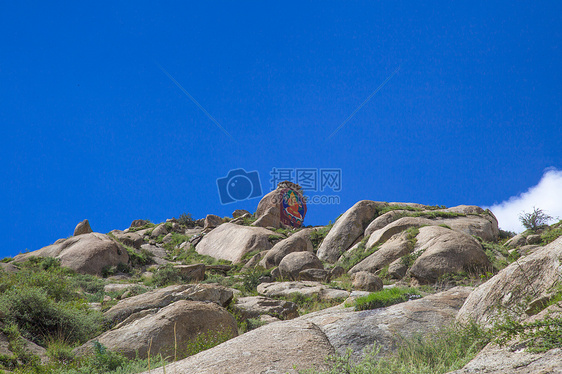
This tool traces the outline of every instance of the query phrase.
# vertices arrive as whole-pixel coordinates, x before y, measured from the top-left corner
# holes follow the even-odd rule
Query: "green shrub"
[[[271,274],[271,270],[267,270],[260,268],[254,268],[242,274],[242,282],[243,290],[249,293],[253,293],[257,292],[257,287],[260,283],[260,277],[267,276]]]
[[[174,268],[172,264],[167,264],[157,269],[152,278],[152,284],[158,287],[164,287],[173,284],[180,283],[182,280],[181,274],[179,270]]]
[[[366,248],[366,244],[369,238],[368,236],[363,238],[357,247],[353,250],[349,250],[345,252],[338,264],[344,268],[347,272],[354,266],[366,258],[379,249],[379,246],[375,246],[369,249]]]
[[[519,219],[523,226],[527,229],[531,230],[535,230],[547,224],[547,223],[554,218],[548,215],[541,209],[533,207],[533,211],[530,213],[523,212],[519,215]]]
[[[306,296],[306,295],[297,292],[290,295],[289,300],[294,303],[298,305],[299,314],[301,315],[320,310],[337,305],[341,304],[345,299],[329,299],[327,300],[321,299],[319,295]]]
[[[545,352],[551,349],[562,347],[562,318],[556,318],[546,317],[545,319],[532,322],[520,322],[506,316],[505,320],[494,325],[494,330],[496,337],[496,343],[502,346],[506,344],[513,339],[517,338],[524,342],[528,351],[537,353],[541,352]]]
[[[82,289],[84,292],[96,294],[97,293],[103,292],[105,284],[103,280],[95,276],[87,274],[77,274],[69,279],[70,282],[74,287]]]
[[[316,252],[319,247],[321,243],[327,235],[333,226],[333,222],[332,224],[331,220],[327,226],[316,229],[311,232],[310,239],[313,245],[313,250]]]
[[[368,296],[357,298],[355,304],[356,310],[366,310],[384,307],[421,297],[421,296],[418,290],[414,288],[407,288],[393,287],[369,294]]]
[[[203,351],[214,347],[232,338],[233,337],[229,329],[220,329],[215,330],[210,330],[204,333],[198,334],[196,338],[192,340],[187,343],[186,352],[186,356],[191,356]]]
[[[196,226],[196,222],[192,217],[190,213],[182,213],[179,217],[177,221],[180,225],[186,226],[188,228],[192,228]]]
[[[43,288],[31,287],[23,285],[14,287],[6,291],[0,298],[0,309],[5,315],[5,321],[18,326],[23,336],[41,345],[45,344],[48,338],[61,337],[71,342],[83,342],[90,338],[101,329],[103,317],[100,312],[89,310],[85,300],[65,301],[56,302]]]
[[[555,240],[559,237],[562,236],[562,221],[561,221],[557,224],[552,226],[552,227],[541,234],[542,243],[541,244],[545,245]]]
[[[126,249],[129,256],[129,262],[132,267],[139,267],[147,265],[154,263],[153,259],[154,255],[149,251],[143,248],[144,249],[137,250],[131,247],[124,246]]]

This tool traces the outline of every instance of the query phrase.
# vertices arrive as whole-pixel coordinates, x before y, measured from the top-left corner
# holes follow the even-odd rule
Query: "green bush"
[[[25,337],[43,346],[49,338],[62,338],[71,342],[83,342],[95,335],[100,330],[103,320],[101,313],[89,310],[84,300],[66,301],[56,302],[43,288],[23,286],[14,287],[6,291],[0,298],[0,309],[5,315],[4,320],[17,326]]]
[[[354,266],[366,258],[379,249],[379,246],[375,246],[369,249],[366,248],[366,244],[369,238],[368,236],[363,238],[357,247],[353,250],[349,250],[345,252],[338,264],[344,268],[347,272]]]
[[[327,235],[333,226],[333,223],[330,221],[328,225],[324,227],[316,229],[311,232],[310,239],[313,245],[313,250],[316,251],[319,247],[321,243]]]
[[[520,322],[508,317],[505,320],[494,325],[494,330],[496,337],[496,343],[502,346],[506,344],[513,339],[517,338],[521,341],[524,341],[528,351],[537,353],[544,352],[554,348],[558,348],[562,347],[562,318],[556,318],[546,317],[545,319],[532,322]]]
[[[180,225],[186,226],[188,228],[192,228],[196,226],[196,222],[192,217],[190,213],[182,213],[179,217],[177,221]]]
[[[393,287],[369,294],[368,296],[356,298],[355,306],[356,310],[366,310],[384,307],[421,297],[421,296],[418,290],[414,288],[407,288]]]
[[[526,229],[535,230],[547,224],[547,223],[554,218],[548,215],[541,209],[533,207],[533,211],[530,213],[523,212],[519,215],[519,219],[522,224]]]

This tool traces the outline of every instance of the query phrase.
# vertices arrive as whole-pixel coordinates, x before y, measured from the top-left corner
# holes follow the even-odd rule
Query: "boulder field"
[[[561,286],[562,237],[547,241],[544,232],[559,230],[559,225],[507,239],[501,236],[497,221],[492,213],[475,206],[465,205],[449,208],[410,203],[393,203],[363,200],[353,205],[330,226],[291,228],[277,221],[273,195],[267,195],[259,205],[258,214],[240,210],[225,218],[210,214],[200,221],[171,219],[158,225],[136,219],[129,228],[104,234],[92,232],[88,220],[80,222],[72,236],[36,251],[18,255],[13,260],[0,263],[3,277],[16,275],[39,258],[51,258],[77,274],[93,276],[102,283],[97,292],[101,299],[88,304],[104,321],[104,330],[81,341],[71,353],[79,358],[92,354],[97,343],[130,359],[144,359],[158,355],[169,358],[165,367],[153,368],[145,373],[297,373],[304,369],[329,370],[328,356],[349,354],[351,363],[360,362],[377,345],[376,359],[396,352],[404,339],[432,335],[440,328],[454,324],[476,323],[487,328],[506,316],[520,322],[542,321],[562,317]],[[503,346],[491,341],[462,368],[450,373],[509,373],[562,372],[561,347],[552,347],[541,353],[525,349],[526,342],[513,339]],[[404,299],[364,308],[367,298],[395,291],[407,292]],[[24,339],[23,344],[46,364],[49,360],[45,348]],[[0,332],[0,354],[11,358],[13,345],[4,332]],[[201,339],[215,339],[208,349],[192,351]],[[0,327],[7,323],[10,310],[0,308]],[[94,292],[83,288],[76,291],[93,300]]]

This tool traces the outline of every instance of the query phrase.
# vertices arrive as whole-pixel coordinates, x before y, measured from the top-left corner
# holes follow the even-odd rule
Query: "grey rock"
[[[339,257],[362,235],[368,225],[375,217],[377,213],[377,207],[384,204],[368,200],[364,200],[358,202],[348,210],[338,219],[321,244],[317,252],[318,259],[332,263],[336,262]]]
[[[338,354],[344,355],[349,348],[353,351],[352,358],[359,360],[364,354],[364,349],[370,349],[374,343],[381,347],[380,355],[396,350],[399,341],[397,336],[410,337],[419,334],[430,333],[438,326],[446,325],[454,321],[457,312],[473,288],[467,287],[456,287],[446,291],[384,308],[362,311],[356,311],[352,308],[345,308],[338,306],[305,315],[291,321],[308,321],[319,327],[326,335]]]
[[[213,333],[225,334],[233,337],[237,335],[237,326],[234,317],[225,309],[215,304],[196,301],[179,300],[161,309],[156,314],[149,314],[120,327],[106,332],[94,339],[111,350],[119,352],[129,358],[147,358],[149,349],[151,355],[176,356],[181,359],[187,355],[186,348],[189,341],[194,341],[197,336],[203,333]],[[93,340],[74,350],[79,356],[92,351]],[[177,341],[178,350],[174,350]]]
[[[295,303],[283,300],[269,298],[261,296],[251,296],[239,298],[233,306],[234,309],[238,311],[243,319],[256,318],[263,314],[274,316],[283,319],[290,319],[298,317],[298,309]]]
[[[381,269],[385,266],[405,255],[410,253],[413,249],[413,244],[408,239],[408,232],[402,232],[393,236],[389,240],[382,244],[380,248],[375,252],[351,268],[349,272],[351,274],[361,271],[365,271],[373,273]]]
[[[522,246],[526,244],[527,243],[526,238],[526,237],[521,234],[517,234],[506,242],[504,245],[505,246],[509,248],[514,248]]]
[[[562,251],[562,237],[561,237],[527,256],[522,258],[503,269],[490,279],[475,289],[467,299],[456,318],[460,321],[473,320],[478,323],[489,324],[500,311],[511,314],[513,318],[521,319],[525,313],[515,313],[517,310],[516,306],[529,297],[533,299],[549,292],[557,284],[560,274]]]
[[[210,214],[206,216],[204,226],[204,230],[209,229],[213,229],[217,227],[223,223],[223,222],[222,218],[216,215]]]
[[[426,284],[436,282],[441,275],[449,273],[458,273],[464,271],[485,271],[491,268],[491,264],[481,246],[475,239],[467,234],[438,226],[421,227],[417,238],[416,251],[424,252],[414,263],[410,269],[410,274],[421,284]]]
[[[93,232],[87,219],[86,219],[76,225],[73,236],[77,236]]]
[[[322,269],[311,268],[300,271],[298,275],[298,280],[309,281],[328,282],[330,278],[330,271],[325,269]]]
[[[291,282],[283,282],[263,283],[257,286],[257,292],[263,296],[272,297],[279,297],[290,296],[299,293],[307,297],[317,296],[323,299],[344,299],[348,297],[350,293],[348,291],[336,289],[332,289],[325,285],[319,282],[307,281],[295,281]]]
[[[352,278],[353,282],[352,284],[355,290],[360,290],[374,292],[379,291],[383,289],[383,283],[381,279],[375,275],[364,271],[360,271],[353,274]]]
[[[59,240],[54,244],[40,249],[36,251],[26,253],[15,256],[14,261],[16,263],[25,261],[31,257],[54,257],[61,260],[61,266],[72,269],[80,273],[96,275],[101,275],[103,267],[116,266],[120,263],[128,263],[129,257],[124,247],[106,235],[98,233],[88,233]]]
[[[285,239],[282,240],[277,243],[271,248],[260,262],[260,266],[264,267],[265,269],[269,269],[279,265],[283,258],[290,253],[307,251],[312,252],[313,250],[313,246],[310,237],[314,229],[303,229]]]
[[[304,369],[310,369],[323,370],[328,368],[324,358],[335,353],[326,336],[313,324],[305,321],[297,322],[292,320],[272,323],[246,333],[217,346],[180,361],[165,366],[165,373],[229,374],[248,373],[281,374],[286,373],[295,374]],[[164,374],[164,368],[152,369],[150,374]]]
[[[245,254],[254,251],[261,251],[270,249],[272,245],[269,240],[269,236],[276,233],[263,228],[243,226],[229,223],[224,223],[204,236],[202,240],[196,245],[196,251],[200,254],[207,255],[217,259],[223,259],[237,263],[241,262]]]
[[[183,300],[206,301],[210,301],[222,306],[228,305],[232,299],[233,295],[232,291],[224,287],[210,284],[190,284],[186,285],[174,285],[158,289],[151,291],[119,301],[116,305],[103,314],[107,319],[115,323],[121,322],[132,314],[148,309],[164,307],[176,301]]]
[[[299,273],[306,269],[323,269],[323,265],[321,261],[311,252],[294,252],[287,255],[282,259],[280,263],[278,268],[282,277],[289,279],[294,280],[298,279]]]

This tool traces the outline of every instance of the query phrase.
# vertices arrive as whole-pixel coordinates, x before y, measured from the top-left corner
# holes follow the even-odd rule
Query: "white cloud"
[[[497,218],[499,223],[499,227],[505,230],[517,232],[521,232],[525,230],[518,219],[521,212],[532,212],[533,207],[541,209],[547,214],[557,218],[562,216],[562,170],[558,170],[553,168],[548,168],[537,185],[530,188],[525,192],[517,196],[514,196],[505,201],[487,208],[491,210]]]

